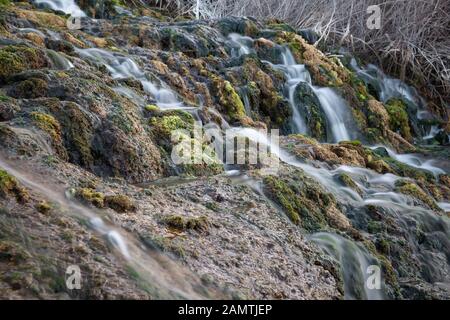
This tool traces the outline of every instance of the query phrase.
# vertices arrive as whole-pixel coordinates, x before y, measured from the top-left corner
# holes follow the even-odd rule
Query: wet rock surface
[[[210,21],[175,21],[168,13],[137,5],[117,6],[116,1],[76,1],[85,14],[78,30],[67,28],[65,12],[39,9],[32,1],[0,5],[0,298],[148,299],[167,298],[302,299],[450,298],[450,252],[448,130],[446,110],[429,110],[410,88],[403,97],[386,89],[387,78],[342,59],[330,57],[312,45],[318,36],[307,30],[295,30],[281,22],[232,17]],[[193,135],[196,122],[219,131],[232,127],[249,139],[259,139],[255,129],[281,129],[280,148],[271,148],[280,160],[276,173],[266,174],[263,164],[230,167],[221,163],[207,138]],[[207,155],[194,164],[174,163],[174,130],[183,132],[176,137],[187,146],[198,145]],[[373,293],[365,287],[365,267],[373,263],[382,267],[383,289]],[[65,270],[70,265],[80,265],[83,276],[82,290],[69,290],[65,283]],[[343,128],[359,140],[341,142],[336,133]],[[304,119],[303,133],[292,123],[296,116]]]

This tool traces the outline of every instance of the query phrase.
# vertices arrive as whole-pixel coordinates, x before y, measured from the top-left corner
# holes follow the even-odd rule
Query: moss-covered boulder
[[[15,74],[26,70],[33,69],[38,69],[43,68],[49,66],[48,60],[44,53],[39,49],[29,47],[21,45],[9,46],[0,47],[0,83],[4,82],[11,76]]]
[[[0,169],[0,198],[6,198],[9,196],[13,196],[18,202],[23,203],[29,200],[29,195],[27,190],[20,185],[18,181],[5,170]]]
[[[218,76],[212,76],[212,89],[213,93],[217,98],[222,110],[221,110],[228,118],[230,120],[234,122],[241,120],[245,115],[245,108],[243,102],[240,97],[236,90],[233,86],[229,81],[225,80]]]
[[[309,231],[314,232],[327,229],[331,226],[345,231],[351,228],[349,221],[338,209],[334,198],[331,194],[326,193],[317,183],[312,180],[299,170],[295,170],[288,175],[283,175],[282,177],[268,176],[264,178],[264,186],[265,194],[282,208],[288,217],[293,223],[302,227]]]
[[[40,78],[30,78],[17,84],[15,84],[9,92],[10,96],[15,98],[19,98],[32,99],[47,96],[48,92],[48,82]]]
[[[390,128],[394,131],[398,132],[407,140],[411,141],[412,137],[411,129],[409,123],[409,117],[407,111],[407,106],[402,100],[398,99],[391,99],[385,103],[386,109],[389,115],[389,119]]]
[[[117,212],[122,213],[131,212],[136,210],[136,206],[133,202],[128,196],[119,194],[120,195],[115,195],[105,196],[104,198],[104,202],[105,206],[110,208],[116,211]]]

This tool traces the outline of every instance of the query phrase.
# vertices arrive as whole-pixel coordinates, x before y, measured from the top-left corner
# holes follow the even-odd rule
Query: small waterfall
[[[231,55],[233,58],[237,58],[243,55],[247,55],[253,52],[255,52],[251,48],[251,47],[253,43],[253,39],[249,37],[243,36],[239,34],[235,33],[231,33],[228,37],[227,45],[232,48],[231,49]]]
[[[275,68],[285,73],[287,80],[286,84],[287,96],[290,105],[293,113],[292,122],[292,132],[297,133],[306,134],[308,130],[307,129],[306,123],[299,111],[295,101],[295,91],[299,83],[303,82],[311,84],[311,78],[309,73],[304,65],[296,63],[291,51],[286,47],[282,53],[282,57],[283,65],[271,65]]]
[[[380,267],[379,262],[369,254],[366,249],[358,245],[354,242],[335,234],[322,232],[311,235],[310,240],[317,244],[323,251],[337,261],[341,267],[341,270],[344,282],[344,291],[345,299],[359,299],[380,300],[384,299],[383,289],[369,289],[366,283],[369,275],[368,268],[371,265]]]
[[[384,148],[390,157],[397,161],[419,169],[426,170],[430,172],[435,176],[439,176],[441,174],[447,173],[442,169],[434,165],[435,161],[431,159],[427,160],[422,160],[424,159],[415,154],[398,154],[393,150],[385,146],[379,145],[380,146],[371,147],[371,149]]]
[[[46,51],[47,55],[50,59],[52,63],[52,67],[58,70],[68,70],[74,68],[74,65],[65,57],[60,53],[50,49]]]
[[[346,124],[347,115],[350,111],[345,100],[341,97],[331,88],[313,86],[311,82],[311,77],[305,65],[297,64],[294,57],[289,49],[285,46],[282,56],[283,65],[271,65],[275,68],[284,72],[287,78],[286,84],[288,96],[288,100],[293,112],[292,127],[292,131],[295,133],[307,134],[308,130],[305,120],[300,113],[299,108],[295,100],[295,93],[297,86],[301,83],[305,83],[309,85],[313,92],[320,101],[321,107],[325,114],[329,127],[327,129],[332,137],[332,142],[337,142],[352,139]]]
[[[337,142],[345,140],[351,140],[350,135],[344,121],[346,114],[350,112],[350,111],[345,100],[336,93],[333,89],[325,87],[321,88],[312,86],[313,90],[319,100],[321,104],[322,109],[325,113],[328,121],[329,131],[330,131],[334,141],[332,142]]]
[[[411,104],[417,109],[416,114],[417,119],[426,119],[432,117],[431,113],[426,110],[426,103],[422,97],[418,93],[416,89],[408,85],[399,79],[392,78],[386,75],[383,71],[373,64],[369,64],[365,69],[361,68],[356,61],[356,59],[352,58],[350,64],[358,75],[367,85],[371,85],[377,92],[379,96],[379,100],[384,103],[393,98],[399,98]]]
[[[396,225],[400,225],[405,232],[401,239],[406,239],[414,255],[420,262],[426,270],[434,270],[439,267],[441,262],[439,256],[434,253],[432,248],[422,247],[418,241],[417,228],[425,231],[428,237],[443,240],[443,247],[450,246],[450,223],[447,217],[438,215],[433,211],[416,205],[414,200],[410,197],[395,191],[396,182],[401,178],[392,174],[379,174],[369,169],[349,166],[341,166],[331,170],[327,167],[319,167],[301,162],[284,150],[275,145],[271,145],[271,141],[264,135],[252,128],[232,128],[238,133],[262,144],[269,145],[273,153],[278,156],[280,160],[288,164],[299,168],[321,184],[323,188],[334,195],[339,203],[346,207],[348,218],[357,223],[364,221],[366,213],[365,206],[372,205],[378,207]],[[368,277],[372,274],[368,268],[370,266],[376,266],[381,267],[380,262],[360,244],[350,239],[334,234],[323,232],[312,234],[309,239],[314,242],[327,254],[337,261],[341,267],[344,282],[345,298],[350,299],[383,299],[387,296],[383,271],[381,275],[381,289],[370,289],[366,284]],[[342,185],[338,178],[343,173],[347,174],[355,183],[361,193]],[[438,204],[444,211],[449,211],[450,203],[442,202]],[[436,276],[437,281],[447,281],[445,273]],[[229,172],[230,175],[237,175],[239,172]],[[411,224],[418,227],[411,228]]]
[[[424,140],[429,140],[435,138],[439,133],[443,131],[443,129],[441,129],[436,125],[434,125],[430,127],[428,134],[423,137]]]
[[[114,79],[134,78],[141,82],[145,91],[153,96],[158,106],[163,109],[181,109],[185,108],[177,98],[175,94],[172,90],[164,88],[158,88],[157,86],[147,79],[145,75],[134,61],[127,57],[109,52],[108,51],[96,48],[92,48],[88,49],[75,49],[82,57],[89,59],[94,62],[104,65],[111,74]]]
[[[22,33],[35,33],[37,34],[44,39],[46,38],[46,35],[41,31],[34,28],[19,28],[15,29]]]
[[[130,267],[139,274],[140,284],[151,289],[156,298],[163,299],[194,299],[227,298],[226,294],[215,288],[209,288],[202,284],[201,279],[189,270],[158,251],[145,248],[140,240],[119,227],[105,221],[95,209],[91,209],[80,204],[73,198],[73,191],[60,192],[60,187],[54,186],[48,181],[33,172],[29,174],[25,171],[23,166],[7,161],[0,157],[0,167],[13,176],[32,192],[55,204],[61,214],[66,214],[79,219],[88,221],[91,228],[105,239],[115,250],[120,255],[117,263],[123,263],[124,267]]]
[[[86,15],[75,2],[75,0],[33,0],[36,4],[45,6],[53,10],[57,11],[61,11],[67,14],[69,14],[73,17],[85,17]]]

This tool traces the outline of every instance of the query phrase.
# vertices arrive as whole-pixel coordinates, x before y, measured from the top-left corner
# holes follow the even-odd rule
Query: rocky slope
[[[0,1],[0,298],[108,298],[147,299],[169,298],[304,299],[450,298],[450,234],[449,211],[450,187],[448,147],[449,121],[446,105],[430,110],[414,89],[383,74],[374,65],[363,68],[347,54],[331,55],[323,43],[320,50],[309,43],[314,33],[294,30],[282,22],[230,17],[212,21],[193,21],[186,17],[172,19],[168,13],[116,1],[76,1],[86,15],[80,19],[80,28],[68,28],[66,13],[30,2]],[[195,121],[224,130],[230,127],[249,139],[256,139],[255,128],[281,129],[278,174],[264,175],[264,164],[224,166],[212,151],[210,162],[176,165],[172,160],[171,131],[181,128],[192,134]],[[371,291],[365,287],[366,267],[372,264],[382,267],[382,290]],[[82,290],[68,290],[65,281],[66,267],[80,265],[82,276]],[[209,142],[201,139],[200,144],[206,151]]]

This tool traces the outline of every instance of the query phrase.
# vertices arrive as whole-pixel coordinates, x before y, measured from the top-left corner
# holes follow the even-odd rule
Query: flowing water
[[[395,182],[401,178],[392,174],[379,174],[369,169],[342,165],[333,170],[317,164],[313,165],[302,162],[277,145],[272,145],[270,139],[259,131],[251,128],[231,128],[237,133],[263,145],[269,145],[272,153],[279,157],[282,162],[301,169],[317,181],[341,203],[346,208],[348,217],[356,223],[364,216],[364,208],[369,205],[374,205],[384,210],[385,214],[395,221],[397,225],[402,225],[406,233],[405,237],[417,251],[417,255],[424,267],[433,270],[438,265],[439,259],[432,259],[427,249],[423,249],[417,244],[416,235],[416,228],[412,228],[411,224],[418,226],[428,232],[427,236],[431,238],[436,237],[446,239],[444,246],[450,247],[450,220],[445,216],[440,216],[430,210],[417,206],[412,198],[408,196],[395,191]],[[384,283],[381,283],[381,289],[370,289],[366,284],[369,274],[368,267],[374,265],[380,267],[380,263],[371,253],[355,242],[332,233],[320,232],[310,235],[309,239],[318,245],[325,253],[329,255],[340,264],[344,282],[345,294],[345,299],[382,299],[386,297]],[[341,184],[338,178],[343,172],[352,178],[360,190],[361,194]],[[254,189],[261,184],[247,177],[244,182]],[[394,155],[410,164],[414,156]],[[437,204],[445,211],[449,210],[450,204],[446,203]],[[228,174],[235,176],[241,173],[233,171]],[[422,164],[423,168],[429,166]],[[258,193],[263,191],[257,189]]]
[[[309,72],[304,65],[296,63],[291,51],[286,46],[282,53],[283,65],[271,65],[284,72],[287,79],[286,88],[287,86],[287,98],[293,112],[292,125],[292,131],[295,133],[307,134],[308,130],[303,115],[300,114],[298,103],[296,100],[295,94],[297,87],[300,83],[306,83],[311,88],[313,93],[319,100],[321,108],[325,114],[328,125],[329,136],[331,136],[330,142],[337,142],[345,140],[350,140],[350,136],[346,118],[350,111],[345,100],[333,89],[325,87],[312,86],[311,77]]]
[[[233,58],[237,58],[243,55],[247,55],[254,52],[254,51],[251,47],[253,43],[253,39],[249,37],[243,36],[240,35],[240,34],[232,33],[228,35],[227,44],[231,49],[231,55]]]
[[[414,242],[416,229],[410,227],[411,223],[417,225],[430,234],[442,236],[440,241],[450,247],[450,224],[448,218],[421,207],[416,206],[412,198],[395,191],[395,182],[401,178],[391,174],[380,174],[364,168],[342,166],[332,169],[324,165],[301,162],[274,143],[259,131],[251,128],[231,128],[219,113],[215,112],[222,120],[221,125],[209,124],[204,127],[220,131],[227,129],[270,148],[271,152],[286,164],[299,168],[317,181],[345,207],[347,217],[356,222],[363,217],[365,206],[375,205],[384,209],[386,214],[405,230],[405,240],[413,244],[420,262],[432,270],[438,262]],[[196,277],[166,257],[154,251],[144,250],[138,240],[120,228],[104,221],[98,213],[79,204],[74,200],[72,192],[61,193],[51,186],[41,183],[0,158],[0,165],[16,177],[25,185],[36,192],[51,198],[73,215],[87,219],[92,229],[104,237],[124,260],[139,272],[159,292],[161,297],[205,298],[204,294],[195,289],[202,287]],[[282,64],[272,65],[286,74],[286,97],[293,111],[292,131],[298,133],[308,133],[306,123],[295,98],[295,90],[300,83],[307,83],[316,96],[326,117],[331,142],[350,140],[354,134],[349,125],[348,116],[351,112],[345,100],[332,88],[312,86],[310,73],[303,64],[297,64],[289,48],[282,51]],[[344,282],[345,298],[350,299],[381,299],[386,296],[384,290],[371,290],[365,285],[368,276],[367,269],[369,265],[379,265],[379,261],[358,243],[328,231],[309,235],[309,239],[340,264]],[[135,61],[126,56],[100,49],[75,49],[81,57],[106,67],[114,79],[132,78],[141,82],[145,91],[153,97],[161,109],[176,109],[185,108],[173,91],[150,81]],[[369,65],[366,69],[360,69],[353,60],[352,65],[363,81],[379,83],[380,100],[386,101],[393,97],[402,97],[421,106],[422,101],[415,91],[398,80],[387,77],[377,67]],[[432,172],[436,176],[445,172],[431,161],[412,154],[398,154],[384,146],[390,156],[400,162]],[[251,38],[230,33],[228,39],[233,58],[253,53]],[[35,0],[36,3],[47,4],[53,9],[80,16],[84,15],[74,1],[47,1]],[[54,68],[65,70],[74,67],[65,57],[48,51]],[[125,87],[117,87],[118,91],[141,105],[145,103],[145,99],[132,90]],[[337,177],[343,173],[350,175],[362,193],[342,185]],[[242,183],[249,184],[256,193],[263,194],[260,182],[244,176]],[[241,177],[240,172],[225,164],[227,175]],[[246,111],[250,113],[251,107],[248,97],[242,93]],[[450,203],[440,202],[439,206],[445,211],[450,211]],[[425,111],[419,106],[417,114],[418,118],[423,117]],[[431,128],[429,135],[434,135],[440,130]],[[224,140],[217,140],[215,144],[223,146]]]
[[[76,3],[75,0],[33,0],[36,4],[45,6],[53,10],[57,11],[61,11],[67,14],[69,14],[73,17],[85,17],[86,15],[80,8]]]
[[[48,49],[47,51],[47,55],[50,59],[52,63],[52,67],[55,69],[60,70],[68,70],[74,68],[74,66],[65,56],[60,53],[53,50]]]
[[[333,142],[338,142],[346,140],[351,140],[350,135],[345,122],[345,116],[350,113],[350,111],[345,100],[341,97],[331,88],[324,87],[322,88],[316,87],[312,87],[314,92],[318,98],[320,102],[322,110],[325,112],[327,119],[328,126],[327,130],[331,131],[331,135],[333,138]]]
[[[175,93],[168,88],[158,87],[152,82],[147,79],[144,72],[139,67],[131,58],[104,50],[96,48],[92,48],[88,49],[76,49],[76,52],[82,57],[90,60],[96,63],[104,65],[111,74],[114,79],[118,79],[133,78],[140,81],[145,91],[150,94],[156,100],[156,104],[162,109],[168,110],[171,109],[183,109],[187,108],[178,99]]]
[[[320,247],[329,255],[338,262],[341,268],[344,284],[345,299],[359,299],[380,300],[385,298],[383,291],[376,288],[371,289],[366,284],[370,275],[367,271],[370,266],[379,265],[378,261],[368,253],[366,249],[352,241],[335,234],[322,232],[311,235],[310,240],[314,242]]]
[[[0,157],[0,167],[12,175],[26,187],[34,193],[58,205],[62,213],[88,221],[89,226],[109,243],[123,260],[124,266],[130,267],[138,273],[140,278],[140,285],[151,291],[155,298],[166,299],[206,299],[214,297],[225,297],[216,289],[211,289],[204,286],[199,278],[188,270],[158,251],[144,247],[140,241],[123,229],[105,221],[98,212],[80,204],[74,199],[72,190],[58,191],[62,188],[53,185],[43,178],[39,178],[34,172],[30,175],[23,166],[17,163],[11,163]]]

